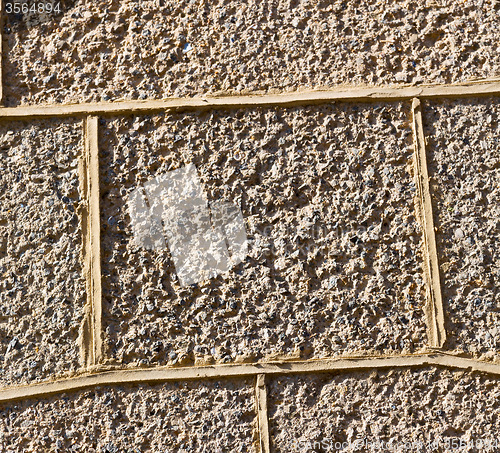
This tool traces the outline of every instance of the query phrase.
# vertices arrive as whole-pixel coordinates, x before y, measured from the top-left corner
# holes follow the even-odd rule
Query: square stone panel
[[[498,447],[498,419],[500,410],[497,403],[500,392],[500,385],[497,378],[479,374],[443,369],[430,368],[421,370],[401,369],[386,371],[373,371],[338,374],[328,374],[275,378],[269,385],[269,410],[272,451],[279,453],[350,451],[376,452],[385,451],[454,451],[456,444],[462,442],[461,451],[495,451]],[[487,441],[495,448],[486,449]],[[339,448],[345,442],[344,449]]]
[[[499,76],[498,30],[499,4],[494,2],[457,2],[453,0],[408,2],[323,0],[312,2],[294,0],[241,2],[233,0],[222,2],[182,0],[59,0],[63,10],[61,14],[50,14],[28,24],[11,14],[6,15],[4,72],[6,102],[10,106],[22,104],[61,103],[194,96],[223,92],[235,94],[261,90],[271,92],[344,85],[380,85],[416,83],[448,83],[468,81],[472,78],[490,78]]]
[[[2,277],[0,284],[0,385],[25,383],[53,377],[76,370],[79,366],[79,354],[77,340],[85,302],[85,282],[82,270],[82,228],[79,213],[82,204],[77,160],[83,151],[83,128],[80,121],[66,120],[32,120],[28,122],[5,122],[0,125],[0,270]]]
[[[500,104],[497,98],[486,98],[426,103],[424,116],[425,132],[429,139],[428,155],[434,213],[446,320],[450,347],[485,358],[497,356],[500,345],[500,296],[497,289],[500,284],[500,179],[498,154],[500,145]]]
[[[127,453],[148,452],[154,453],[177,452],[223,452],[256,453],[256,419],[253,380],[245,380],[174,383],[98,388],[48,397],[4,404],[0,405],[0,446],[4,452],[37,451],[71,451]]]
[[[354,354],[408,353],[420,350],[426,344],[420,226],[415,219],[412,140],[408,104],[339,104],[321,106],[167,114],[102,120],[100,132],[103,296],[105,357],[115,364],[179,364],[248,361],[276,357],[315,358]],[[169,250],[151,251],[134,245],[126,196],[153,177],[191,163],[195,164],[209,202],[230,200],[241,208],[250,244],[248,258],[231,270],[215,278],[184,288],[179,285]]]

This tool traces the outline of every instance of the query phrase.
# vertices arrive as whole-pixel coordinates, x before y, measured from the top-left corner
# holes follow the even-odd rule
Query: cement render
[[[253,383],[249,380],[233,380],[177,383],[151,385],[121,386],[110,388],[98,388],[38,399],[0,405],[0,448],[4,453],[33,452],[50,452],[127,453],[149,452],[153,453],[222,452],[256,453],[254,395]]]
[[[425,348],[421,229],[415,216],[410,117],[406,103],[341,105],[301,108],[222,111],[100,120],[105,358],[110,363],[129,366],[210,364],[278,358],[317,358],[353,354],[413,353]],[[392,86],[396,84],[450,83],[498,76],[498,2],[264,2],[246,3],[122,1],[79,2],[62,15],[37,25],[5,25],[4,87],[7,106],[78,102],[282,91],[349,85]],[[0,126],[2,170],[0,269],[3,276],[0,309],[0,384],[26,384],[74,372],[79,369],[77,341],[85,300],[81,253],[80,195],[76,178],[76,157],[82,150],[81,123],[31,121]],[[3,405],[0,411],[0,444],[3,451],[254,451],[257,436],[252,383],[232,380],[156,385],[114,386]],[[496,360],[498,335],[497,258],[497,173],[498,101],[476,99],[423,104],[433,201],[449,347],[466,355]],[[352,440],[362,435],[371,440],[432,441],[440,436],[478,440],[498,437],[498,379],[473,373],[438,369],[423,369],[272,378],[268,385],[272,451],[289,453],[291,440]],[[178,288],[168,251],[156,254],[132,248],[124,200],[128,192],[155,174],[195,162],[211,199],[226,198],[241,203],[252,243],[250,257],[233,272],[185,291]]]
[[[79,368],[79,350],[77,341],[86,297],[85,281],[82,270],[82,230],[80,212],[82,205],[77,159],[83,152],[82,126],[80,121],[66,120],[45,120],[41,121],[1,123],[0,128],[0,269],[2,277],[0,284],[0,381],[2,386],[32,382],[74,372]]]
[[[497,289],[500,282],[500,275],[498,243],[500,236],[498,219],[500,212],[500,183],[498,153],[498,146],[500,135],[500,106],[497,99],[470,99],[461,101],[446,101],[427,104],[424,120],[428,139],[429,170],[437,231],[436,235],[442,278],[443,296],[449,336],[449,346],[463,352],[486,359],[498,359],[498,349],[500,345],[500,300]]]
[[[327,374],[322,375],[278,378],[271,383],[269,390],[269,411],[272,448],[275,453],[310,451],[320,452],[335,451],[335,443],[351,442],[351,451],[375,452],[380,451],[462,451],[466,452],[489,451],[482,442],[498,441],[498,427],[500,411],[497,403],[500,392],[498,380],[481,374],[435,368],[417,370],[405,369],[386,371],[371,371],[333,375]],[[452,442],[465,445],[460,448],[452,448]],[[362,440],[362,446],[354,442]],[[390,442],[394,447],[386,447]]]
[[[65,13],[35,26],[27,26],[18,21],[6,25],[5,93],[7,105],[78,102],[126,99],[145,99],[202,95],[218,93],[272,92],[343,85],[378,85],[464,82],[471,79],[499,77],[499,56],[497,52],[499,5],[496,1],[425,1],[411,2],[373,1],[365,2],[324,1],[314,2],[293,0],[238,2],[127,0],[110,0],[95,2],[81,0],[66,3]]]
[[[319,358],[350,354],[401,352],[408,353],[421,350],[426,343],[421,248],[421,229],[415,216],[415,187],[412,176],[413,150],[406,103],[353,105],[345,104],[306,108],[221,111],[103,120],[100,139],[101,163],[103,282],[106,356],[117,364],[182,364],[245,361],[283,357]],[[126,205],[127,193],[152,177],[188,163],[195,163],[209,200],[231,200],[241,207],[250,243],[249,257],[234,269],[218,277],[187,288],[180,288],[169,251],[149,251],[135,246]]]

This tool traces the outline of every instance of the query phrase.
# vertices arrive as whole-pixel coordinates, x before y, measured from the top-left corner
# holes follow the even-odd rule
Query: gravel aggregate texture
[[[74,371],[79,367],[79,350],[77,340],[86,297],[85,281],[82,270],[82,229],[79,214],[82,203],[77,159],[83,151],[82,125],[79,121],[44,120],[40,121],[1,123],[0,129],[0,270],[2,277],[0,285],[0,385],[28,383]]]
[[[475,373],[442,369],[431,368],[420,370],[369,371],[336,375],[328,374],[277,378],[269,384],[269,411],[272,448],[276,453],[317,452],[338,451],[334,444],[347,442],[352,448],[343,450],[368,452],[385,451],[462,451],[466,452],[495,451],[498,447],[498,429],[500,410],[497,403],[500,392],[498,379]],[[493,449],[484,447],[488,441],[497,444]],[[455,446],[462,444],[460,450]]]
[[[111,0],[95,1],[79,0],[64,3],[64,13],[37,21],[33,16],[28,24],[9,15],[4,31],[6,40],[6,57],[4,61],[6,105],[79,102],[124,99],[145,99],[227,93],[284,91],[342,85],[378,85],[461,82],[479,78],[499,77],[498,26],[500,4],[495,1],[421,0],[417,2],[369,1],[304,1],[294,0],[237,2],[233,1]]]
[[[500,135],[500,104],[498,99],[470,99],[427,103],[424,116],[425,132],[429,140],[428,153],[435,221],[438,228],[436,236],[439,254],[443,294],[450,347],[487,359],[497,358],[500,345],[500,299],[497,289],[500,282],[500,254],[498,248],[500,236],[500,181],[498,151]]]
[[[277,357],[317,358],[345,354],[415,352],[426,345],[420,227],[415,217],[415,186],[412,174],[413,150],[408,106],[402,103],[353,105],[340,103],[336,105],[279,109],[217,111],[102,120],[100,131],[102,236],[105,354],[114,364],[180,364],[246,361]],[[127,195],[152,177],[194,162],[209,200],[230,200],[241,208],[249,241],[249,254],[245,261],[226,273],[198,284],[181,289],[168,250],[150,251],[134,245],[127,206]]]
[[[49,452],[130,453],[149,452],[154,453],[221,452],[256,452],[254,389],[250,380],[174,383],[151,385],[143,384],[130,387],[98,388],[34,400],[28,400],[0,406],[0,445],[5,453],[32,452]]]
[[[406,102],[339,103],[285,108],[223,109],[101,117],[99,121],[102,306],[103,369],[320,359],[338,357],[407,355],[427,350],[422,230],[417,216],[410,101]],[[277,93],[359,86],[376,87],[456,83],[500,77],[499,30],[500,0],[347,1],[343,0],[210,1],[206,0],[43,0],[44,5],[60,3],[61,11],[4,15],[3,37],[3,102],[6,107],[113,101]],[[82,249],[88,209],[84,202],[83,125],[79,119],[0,122],[0,388],[23,385],[81,374],[96,339],[89,320],[99,319],[87,304],[85,274],[92,265]],[[337,452],[346,441],[357,451],[454,451],[465,442],[463,452],[500,450],[499,376],[428,366],[422,367],[265,377],[268,413],[272,452]],[[44,452],[134,453],[143,452],[260,452],[254,378],[181,380],[198,369],[178,370],[179,382],[104,386],[0,404],[0,452]],[[446,348],[458,355],[499,362],[500,258],[499,100],[494,98],[422,101],[426,146],[447,336]],[[248,255],[229,271],[183,288],[169,249],[147,250],[134,241],[134,231],[144,232],[150,203],[137,203],[138,221],[132,222],[128,197],[154,178],[193,163],[214,219],[216,207],[229,202],[240,208],[248,240]],[[177,243],[186,248],[176,255],[188,282],[207,275],[192,268],[201,254],[183,234],[179,219],[163,219],[163,231],[170,225]],[[209,224],[197,179],[187,199],[195,205],[191,212]],[[113,376],[130,377],[129,370],[93,377],[98,368],[87,368],[90,380]],[[187,200],[171,200],[176,210],[187,206]],[[452,364],[454,360],[443,355],[433,359]],[[40,0],[17,0],[30,5]],[[490,450],[483,443],[496,441]]]

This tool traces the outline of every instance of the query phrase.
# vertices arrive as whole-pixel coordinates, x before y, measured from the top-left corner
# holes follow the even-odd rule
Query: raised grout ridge
[[[407,368],[417,368],[433,366],[474,371],[500,376],[500,364],[462,357],[443,352],[430,352],[422,354],[406,355],[396,355],[388,357],[371,357],[327,359],[290,362],[273,362],[206,366],[172,367],[157,367],[146,369],[120,369],[104,371],[96,371],[92,373],[60,380],[6,388],[0,390],[0,403],[30,398],[36,398],[103,385],[119,385],[139,383],[152,383],[187,380],[236,378],[261,375],[265,376],[303,374],[309,373],[350,372],[374,369]]]
[[[217,108],[238,108],[283,107],[326,103],[337,101],[385,101],[410,100],[416,97],[423,99],[500,95],[500,80],[479,80],[462,84],[446,84],[422,86],[387,87],[341,87],[315,91],[299,91],[291,93],[271,94],[256,94],[214,97],[213,96],[186,98],[168,98],[161,100],[99,102],[95,103],[41,105],[10,107],[0,108],[0,119],[52,117],[123,114],[138,114],[146,112],[168,110],[193,110]]]
[[[90,311],[91,351],[89,365],[94,366],[99,364],[102,358],[102,299],[101,266],[100,239],[100,198],[99,175],[98,136],[98,117],[94,116],[88,116],[85,122],[85,150],[87,162],[88,200],[89,217],[88,236],[88,241],[87,239],[90,270],[90,282],[89,287]]]
[[[423,125],[420,99],[414,98],[412,103],[413,123],[415,177],[418,199],[417,204],[422,226],[424,248],[423,252],[424,268],[427,290],[427,303],[425,308],[428,331],[429,343],[432,348],[442,348],[446,340],[446,333],[444,321],[444,312],[441,291],[437,251],[430,191]]]
[[[258,374],[256,380],[256,401],[258,420],[260,453],[270,453],[270,443],[269,426],[267,406],[267,395],[266,374]]]
[[[85,278],[86,288],[86,303],[84,309],[84,316],[80,328],[78,340],[78,344],[80,352],[80,365],[86,369],[93,365],[93,349],[92,304],[91,255],[90,227],[89,214],[90,205],[89,194],[89,179],[88,175],[89,161],[89,148],[87,138],[87,122],[83,121],[84,150],[78,161],[78,169],[80,185],[81,197],[84,201],[79,214],[81,218],[82,230],[82,270]]]

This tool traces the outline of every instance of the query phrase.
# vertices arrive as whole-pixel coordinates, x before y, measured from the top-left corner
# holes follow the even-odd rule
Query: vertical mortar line
[[[258,374],[256,381],[256,398],[258,417],[259,440],[260,448],[260,453],[270,453],[270,443],[269,430],[267,406],[267,397],[266,374]]]
[[[102,357],[102,297],[101,274],[100,228],[100,197],[99,174],[98,135],[98,117],[89,115],[86,119],[86,142],[88,165],[88,198],[89,220],[89,241],[90,283],[91,331],[92,344],[91,365],[98,365]]]
[[[89,213],[89,187],[88,178],[89,174],[88,170],[89,166],[89,149],[87,137],[87,119],[82,120],[84,149],[82,155],[79,159],[79,168],[80,186],[83,200],[81,212],[82,232],[82,258],[83,273],[85,278],[86,296],[83,319],[80,328],[79,342],[81,365],[87,368],[93,363],[92,313],[91,294],[91,279],[90,274],[91,264],[90,251],[91,247],[90,240]]]
[[[423,252],[425,277],[427,286],[427,295],[426,314],[430,347],[440,348],[444,345],[446,338],[444,319],[444,313],[440,281],[439,267],[431,198],[425,144],[421,105],[420,98],[414,98],[412,104],[412,121],[415,152],[414,156],[415,174],[418,198],[418,207],[422,223],[424,248]]]

